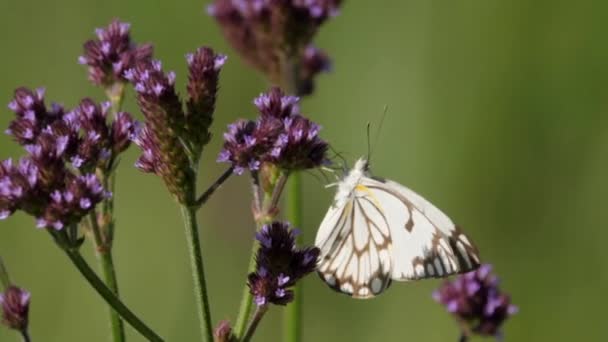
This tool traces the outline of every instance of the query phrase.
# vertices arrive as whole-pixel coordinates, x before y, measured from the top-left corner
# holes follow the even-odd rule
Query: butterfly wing
[[[358,196],[356,190],[344,198],[338,198],[336,202],[328,211],[318,231],[315,244],[321,250],[318,268],[318,273],[327,284],[335,290],[352,296],[356,298],[369,298],[381,292],[390,285],[391,277],[391,251],[392,245],[390,231],[387,220],[382,219],[382,213],[369,205],[369,199],[365,196]]]
[[[442,212],[432,204],[421,196],[404,186],[393,181],[364,177],[356,190],[367,194],[363,196],[377,212],[382,213],[382,218],[387,221],[393,243],[391,253],[392,263],[391,278],[400,281],[412,280],[435,277],[445,277],[452,274],[468,272],[477,268],[480,262],[477,249],[467,236]]]

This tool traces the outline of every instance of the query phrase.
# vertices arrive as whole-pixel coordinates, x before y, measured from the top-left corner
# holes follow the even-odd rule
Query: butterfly
[[[317,270],[322,279],[333,289],[356,298],[371,298],[388,288],[392,280],[406,281],[430,278],[442,278],[454,274],[468,272],[479,267],[480,261],[477,249],[471,240],[442,212],[427,200],[408,188],[393,181],[374,177],[369,173],[369,163],[364,157],[356,162],[353,169],[339,182],[333,205],[329,209],[318,230],[315,244],[321,251]]]

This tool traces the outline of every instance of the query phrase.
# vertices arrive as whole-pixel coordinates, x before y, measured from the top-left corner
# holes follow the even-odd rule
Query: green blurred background
[[[319,77],[317,94],[303,102],[303,110],[325,127],[321,134],[352,161],[366,152],[365,123],[379,123],[384,105],[390,106],[372,161],[375,173],[401,182],[425,195],[462,225],[478,245],[484,260],[492,263],[521,312],[505,325],[506,341],[606,341],[605,315],[608,268],[605,263],[608,211],[604,208],[608,187],[605,177],[608,157],[608,1],[420,1],[386,0],[382,1],[347,1],[340,17],[324,26],[315,42],[333,56],[335,72]],[[72,107],[84,95],[103,100],[102,92],[87,82],[85,68],[76,63],[83,42],[115,16],[132,23],[132,35],[137,42],[152,42],[166,69],[176,70],[181,91],[186,80],[184,54],[205,43],[231,56],[222,73],[221,88],[214,127],[216,137],[207,149],[199,182],[204,187],[224,170],[214,162],[225,125],[239,117],[254,117],[251,99],[267,88],[261,76],[245,67],[223,39],[201,1],[142,1],[94,0],[18,1],[0,0],[0,40],[3,46],[0,67],[0,103],[8,104],[15,86],[47,86],[47,99]],[[132,148],[121,162],[116,193],[118,229],[115,248],[122,298],[168,341],[197,341],[198,333],[185,241],[177,208],[156,176],[142,174],[132,167],[138,153]],[[20,214],[0,223],[0,251],[15,282],[32,290],[31,327],[34,341],[108,341],[106,307],[44,233],[35,229],[33,219]],[[396,285],[375,300],[357,301],[330,291],[315,275],[305,279],[304,335],[306,341],[457,341],[457,329],[451,318],[429,297],[439,280]],[[199,214],[214,320],[235,318],[254,229],[249,211],[250,197],[246,177],[233,177]],[[333,194],[315,173],[306,175],[304,236],[309,244]],[[274,308],[262,324],[256,341],[280,341],[280,308]],[[17,157],[22,151],[4,134],[0,138],[0,158]],[[2,104],[0,127],[6,127],[13,114]],[[0,341],[18,341],[16,334],[0,328]],[[141,116],[130,97],[125,109]],[[94,263],[89,244],[83,246],[88,258]],[[143,340],[129,328],[130,341]]]

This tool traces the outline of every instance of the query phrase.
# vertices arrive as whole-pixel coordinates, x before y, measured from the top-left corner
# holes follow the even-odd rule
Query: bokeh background
[[[461,224],[477,243],[485,261],[492,263],[521,312],[505,325],[506,341],[606,341],[608,332],[605,328],[608,281],[606,249],[608,213],[606,209],[608,152],[608,1],[439,1],[387,0],[379,1],[347,1],[340,16],[323,27],[316,41],[334,60],[334,73],[319,77],[317,94],[303,102],[303,110],[325,127],[321,134],[352,161],[366,152],[365,123],[378,124],[384,105],[390,107],[372,159],[374,173],[402,182],[426,196]],[[205,43],[231,56],[222,73],[220,96],[213,128],[216,138],[207,148],[199,183],[208,184],[224,170],[214,162],[225,125],[239,117],[254,117],[252,98],[267,88],[261,76],[244,66],[224,41],[201,1],[136,1],[103,0],[1,1],[0,6],[0,103],[8,103],[16,86],[47,86],[47,98],[73,107],[82,96],[104,99],[101,91],[88,83],[85,68],[76,63],[83,42],[115,16],[132,23],[133,38],[138,42],[154,42],[157,57],[178,74],[177,85],[186,84],[184,54]],[[117,239],[114,247],[123,299],[168,341],[197,341],[198,332],[185,242],[178,210],[158,179],[132,168],[138,152],[133,149],[126,154],[119,169],[117,189]],[[0,251],[15,282],[32,290],[31,327],[34,341],[108,341],[106,307],[44,233],[35,229],[33,219],[20,214],[0,223]],[[458,332],[451,318],[429,297],[438,280],[396,285],[375,300],[357,301],[330,291],[315,275],[305,279],[305,341],[456,341]],[[235,319],[253,232],[247,178],[234,176],[199,213],[214,319]],[[306,174],[304,239],[312,243],[317,227],[333,196],[317,173]],[[274,308],[262,324],[257,341],[280,341],[280,308]],[[0,158],[20,156],[21,150],[4,134],[0,138]],[[6,127],[13,114],[2,104],[0,127]],[[0,341],[18,341],[16,334],[0,328]],[[141,117],[130,96],[125,109]],[[143,340],[129,328],[130,341]],[[94,263],[89,244],[84,246],[88,258]]]

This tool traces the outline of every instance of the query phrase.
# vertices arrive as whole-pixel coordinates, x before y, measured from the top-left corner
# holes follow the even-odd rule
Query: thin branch
[[[199,208],[206,203],[208,199],[212,196],[215,191],[233,174],[234,168],[230,167],[196,200],[195,205]]]
[[[248,326],[245,334],[243,338],[242,337],[242,342],[248,342],[250,341],[258,326],[268,309],[268,305],[262,305],[264,306],[257,307],[256,311],[253,317]]]

